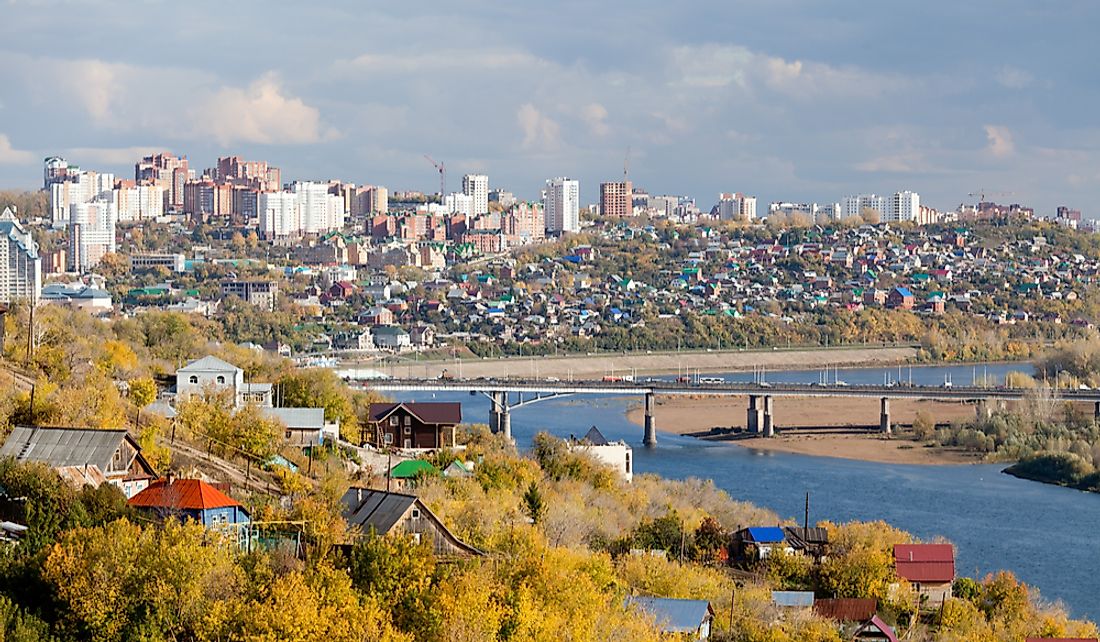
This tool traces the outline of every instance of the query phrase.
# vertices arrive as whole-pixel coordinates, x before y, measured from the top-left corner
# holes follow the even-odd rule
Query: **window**
[[[217,377],[217,383],[220,384],[225,384],[225,377],[220,375],[218,376]]]
[[[188,380],[190,384],[197,384],[198,382],[198,377],[194,375],[191,375]]]
[[[414,507],[411,512],[410,514],[410,518],[413,519],[419,519],[421,516],[419,508]]]
[[[403,431],[405,435],[410,435],[411,433],[411,426],[406,425],[405,427],[404,425]]]
[[[404,419],[404,424],[407,426],[411,424],[411,416],[405,416]]]
[[[399,425],[399,418],[396,416],[391,416],[390,419],[390,424],[391,426],[395,426]]]
[[[383,440],[385,444],[392,444],[393,442],[393,435],[390,433],[385,433],[384,436]]]

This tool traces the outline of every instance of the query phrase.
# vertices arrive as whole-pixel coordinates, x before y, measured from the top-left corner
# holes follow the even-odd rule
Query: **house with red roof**
[[[461,404],[456,402],[413,402],[407,403],[374,403],[369,406],[367,427],[363,438],[377,447],[394,447],[408,449],[432,449],[454,446],[454,430],[461,421]]]
[[[154,482],[142,491],[128,500],[128,504],[136,509],[153,514],[160,518],[177,517],[181,519],[192,519],[201,523],[208,528],[212,528],[249,523],[250,517],[246,509],[238,502],[204,481],[195,479],[176,479],[171,476]]]
[[[952,596],[952,584],[955,578],[955,568],[954,547],[950,544],[899,544],[894,546],[894,557],[897,576],[911,583],[928,606],[938,606]]]

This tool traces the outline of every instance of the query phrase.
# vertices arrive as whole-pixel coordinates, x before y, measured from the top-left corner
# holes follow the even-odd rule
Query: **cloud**
[[[882,156],[856,164],[854,168],[861,172],[876,173],[908,173],[921,172],[927,169],[924,159],[920,154],[913,152],[906,152]]]
[[[1015,152],[1015,148],[1012,134],[1007,127],[995,125],[985,125],[984,128],[988,143],[986,151],[995,157],[1002,158],[1010,156]]]
[[[335,63],[336,71],[368,72],[390,74],[414,74],[438,71],[477,70],[481,72],[514,69],[526,69],[550,64],[528,52],[516,49],[498,48],[481,49],[477,48],[450,48],[448,49],[435,49],[430,53],[366,53],[352,59]]]
[[[165,151],[165,146],[132,146],[128,147],[103,148],[99,147],[78,147],[65,150],[65,155],[70,158],[79,160],[80,164],[92,165],[96,164],[119,165],[126,165],[146,156]]]
[[[322,125],[319,111],[299,98],[286,94],[276,74],[267,73],[245,88],[225,86],[203,100],[191,111],[191,120],[196,134],[210,136],[222,145],[240,142],[268,144],[309,144],[336,137],[335,131],[325,129]]]
[[[517,121],[523,133],[523,139],[522,146],[527,149],[557,149],[560,145],[560,128],[559,124],[539,111],[532,103],[526,103],[520,107],[517,113]]]
[[[995,76],[996,81],[1003,86],[1010,89],[1023,89],[1031,85],[1035,80],[1033,75],[1028,71],[1006,65],[999,70]]]
[[[591,133],[596,136],[601,137],[605,136],[609,133],[610,129],[606,121],[608,114],[607,109],[602,105],[598,103],[591,103],[584,108],[581,115],[582,120],[587,124]]]
[[[8,136],[4,134],[0,134],[0,164],[26,164],[35,162],[35,155],[28,151],[15,149],[12,145]]]

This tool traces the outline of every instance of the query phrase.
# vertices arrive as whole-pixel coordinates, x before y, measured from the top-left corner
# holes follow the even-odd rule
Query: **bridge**
[[[656,395],[706,394],[707,395],[748,396],[747,426],[748,432],[768,437],[774,435],[773,411],[775,398],[810,398],[819,397],[878,398],[880,402],[879,426],[882,432],[891,434],[890,399],[917,399],[978,403],[979,412],[990,413],[989,402],[1020,401],[1037,393],[1029,389],[997,387],[944,387],[895,385],[873,385],[766,383],[739,382],[709,383],[653,380],[635,381],[566,381],[530,379],[388,379],[355,383],[383,392],[465,392],[485,394],[492,402],[489,425],[494,433],[501,432],[510,438],[510,409],[547,399],[579,394],[634,395],[644,396],[645,415],[643,445],[656,445],[654,410]],[[1100,418],[1100,390],[1068,390],[1054,391],[1059,400],[1094,404],[1094,414]],[[508,395],[516,395],[517,401],[510,403]]]

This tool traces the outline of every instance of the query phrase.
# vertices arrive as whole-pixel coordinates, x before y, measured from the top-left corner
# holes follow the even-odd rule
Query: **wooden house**
[[[955,578],[955,570],[954,547],[950,544],[899,544],[894,546],[894,557],[897,575],[911,583],[918,592],[926,605],[937,607],[952,595],[952,584]]]
[[[460,557],[479,556],[485,555],[481,551],[463,542],[448,529],[436,515],[417,497],[413,495],[359,487],[350,487],[341,500],[343,515],[349,526],[361,536],[373,532],[381,536],[393,534],[410,536],[419,543],[427,539],[436,555]]]
[[[156,481],[128,501],[129,505],[139,510],[153,514],[160,518],[175,517],[183,519],[193,519],[208,528],[222,528],[250,524],[250,518],[246,509],[238,502],[206,482],[196,479],[176,479],[170,476],[164,479]]]
[[[461,404],[454,402],[378,403],[369,405],[367,429],[364,433],[365,440],[378,447],[395,447],[407,449],[432,449],[454,446],[454,430],[461,421]]]

